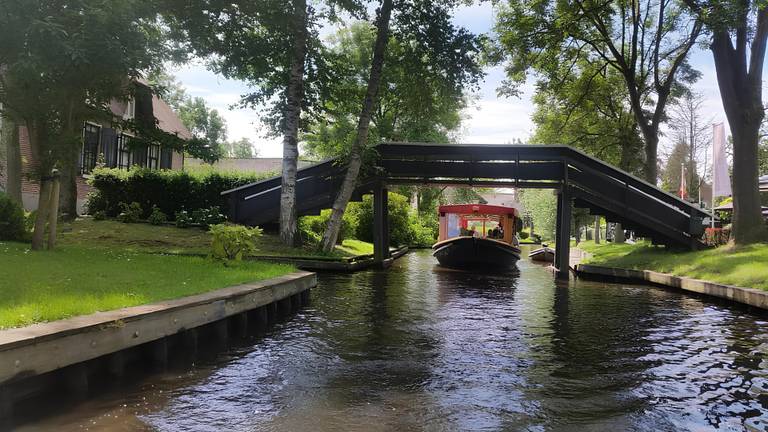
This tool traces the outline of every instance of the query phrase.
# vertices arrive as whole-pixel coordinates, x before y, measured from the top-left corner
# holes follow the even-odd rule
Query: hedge
[[[225,213],[228,208],[228,198],[220,195],[224,191],[271,177],[274,173],[245,173],[212,171],[194,172],[171,170],[153,170],[142,168],[134,168],[129,170],[109,168],[98,168],[93,171],[90,183],[95,189],[88,197],[87,210],[91,214],[102,210],[108,217],[116,217],[120,212],[119,203],[138,202],[143,210],[143,217],[147,218],[155,206],[170,218],[183,209],[189,212],[201,209],[206,209],[217,206]]]

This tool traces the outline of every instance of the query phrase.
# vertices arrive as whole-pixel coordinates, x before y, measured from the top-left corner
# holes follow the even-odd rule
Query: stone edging
[[[585,264],[579,264],[576,269],[577,274],[582,274],[616,278],[647,282],[725,299],[763,309],[768,309],[768,292],[756,289],[721,284],[685,277],[680,277],[648,270],[635,270],[605,267]]]
[[[187,330],[204,325],[293,296],[317,285],[316,274],[306,272],[295,272],[283,276],[176,299],[71,318],[0,331],[0,384],[41,374],[166,337]]]

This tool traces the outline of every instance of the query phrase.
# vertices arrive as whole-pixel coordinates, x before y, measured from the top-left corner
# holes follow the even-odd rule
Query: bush
[[[158,207],[154,206],[150,215],[148,218],[148,222],[153,225],[162,225],[167,221],[167,217]]]
[[[402,195],[390,192],[388,201],[390,244],[396,246],[413,244],[416,235],[410,221],[410,217],[411,209],[407,198]],[[355,232],[357,239],[369,242],[373,242],[373,197],[370,195],[365,195],[362,203],[355,207],[357,209],[356,216],[358,221]]]
[[[529,235],[529,233],[525,231],[521,231],[519,234],[519,238],[522,240],[528,239]]]
[[[250,228],[240,225],[217,224],[210,226],[210,232],[212,235],[212,255],[214,258],[240,261],[244,255],[250,254],[256,251],[255,241],[262,233],[261,228]]]
[[[299,231],[302,239],[305,243],[312,244],[319,244],[327,226],[332,210],[322,210],[320,215],[316,216],[304,216],[299,219]],[[347,210],[344,215],[342,220],[342,224],[336,244],[340,244],[346,239],[353,238],[355,234],[355,230],[357,225],[356,210],[357,203],[349,203]]]
[[[92,216],[95,221],[99,221],[104,220],[107,218],[106,213],[103,211],[97,211],[90,214],[92,215]]]
[[[37,210],[30,212],[26,212],[24,213],[25,221],[25,230],[27,233],[31,233],[33,231],[36,218],[37,214]]]
[[[110,217],[115,217],[121,212],[119,202],[138,202],[146,212],[141,217],[147,217],[155,205],[166,215],[173,215],[183,210],[192,211],[200,209],[209,209],[213,207],[228,208],[228,197],[221,196],[221,192],[270,177],[271,173],[249,174],[208,170],[195,172],[134,168],[130,170],[103,168],[98,168],[93,171],[90,183],[96,190],[88,199],[88,212],[103,211]]]
[[[192,220],[190,214],[186,210],[182,210],[175,213],[174,218],[175,216],[175,226],[179,228],[187,228],[192,224]]]
[[[21,206],[5,194],[0,191],[0,240],[17,241],[25,240],[27,231],[25,227],[26,224],[24,211]]]
[[[117,216],[117,220],[124,223],[136,223],[141,219],[143,212],[141,205],[137,202],[133,202],[129,204],[123,203],[118,203],[121,211]]]
[[[430,247],[436,242],[437,235],[433,227],[428,223],[426,223],[416,215],[411,218],[410,227],[413,234],[413,239],[410,245],[420,247]]]
[[[198,209],[192,212],[191,217],[192,222],[200,225],[206,227],[213,225],[220,224],[226,221],[226,217],[220,212],[220,208],[218,206],[214,206],[209,208],[203,209]]]

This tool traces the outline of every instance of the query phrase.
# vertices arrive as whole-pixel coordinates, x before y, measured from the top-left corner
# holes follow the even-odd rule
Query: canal
[[[523,260],[519,274],[485,275],[449,271],[438,269],[428,251],[417,251],[399,259],[391,269],[350,274],[321,274],[319,287],[312,292],[312,304],[289,320],[272,327],[266,335],[242,342],[193,367],[146,376],[135,382],[121,384],[86,401],[65,408],[41,407],[48,415],[25,423],[20,430],[298,431],[365,430],[682,430],[766,430],[768,426],[768,335],[765,315],[673,291],[653,287],[579,281],[557,285],[547,269]]]

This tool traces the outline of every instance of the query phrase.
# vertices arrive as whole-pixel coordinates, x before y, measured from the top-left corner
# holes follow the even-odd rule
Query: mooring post
[[[389,238],[388,215],[388,190],[383,184],[379,184],[374,189],[374,217],[373,223],[374,257],[375,261],[380,263],[389,258]]]
[[[556,277],[559,279],[569,279],[569,273],[570,238],[571,224],[571,191],[566,183],[558,194],[557,201],[557,209],[558,213],[557,222],[556,259]]]

